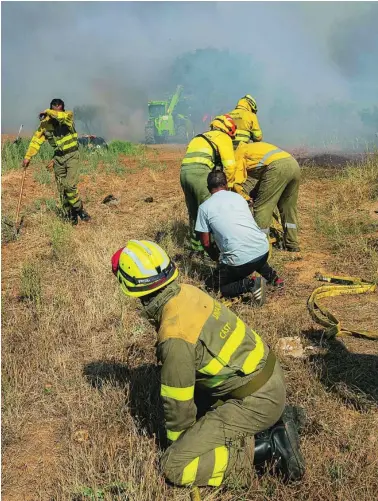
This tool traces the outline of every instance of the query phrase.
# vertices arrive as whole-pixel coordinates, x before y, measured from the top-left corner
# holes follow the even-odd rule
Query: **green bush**
[[[140,153],[141,153],[144,148],[142,145],[135,144],[127,141],[115,140],[114,140],[109,143],[109,147],[108,151],[113,154],[136,155]]]

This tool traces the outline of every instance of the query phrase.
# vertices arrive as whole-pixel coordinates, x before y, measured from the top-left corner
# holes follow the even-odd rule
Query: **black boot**
[[[255,436],[255,441],[254,464],[258,472],[272,471],[283,477],[284,481],[298,481],[303,477],[305,470],[305,463],[302,455],[300,451],[299,438],[296,426],[293,419],[293,410],[288,406],[278,422],[266,431],[260,433]]]
[[[76,211],[70,207],[64,207],[60,210],[59,211],[59,215],[63,221],[67,222],[73,225],[77,225],[78,223],[78,217]]]
[[[67,218],[69,222],[73,225],[77,225],[78,223],[78,216],[76,212],[72,209],[70,209],[68,213],[68,217]]]
[[[82,203],[80,209],[76,211],[77,215],[78,216],[79,216],[81,220],[85,222],[89,222],[91,219],[91,218],[88,213],[84,210],[83,205]]]

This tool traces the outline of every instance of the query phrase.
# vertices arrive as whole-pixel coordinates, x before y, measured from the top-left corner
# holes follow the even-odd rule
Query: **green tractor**
[[[178,85],[176,91],[170,101],[148,101],[149,117],[145,127],[145,144],[172,143],[186,143],[194,137],[193,125],[191,121],[188,117],[188,106],[185,99],[182,95],[183,86]]]

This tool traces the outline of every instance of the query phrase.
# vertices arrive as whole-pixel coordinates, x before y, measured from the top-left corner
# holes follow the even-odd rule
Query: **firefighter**
[[[72,111],[65,111],[65,107],[64,102],[60,99],[53,99],[50,104],[50,108],[43,111],[39,114],[40,124],[38,129],[34,134],[25,155],[23,162],[23,167],[27,168],[32,157],[36,155],[44,141],[47,140],[54,149],[53,160],[49,163],[49,167],[53,168],[62,206],[64,216],[69,219],[72,224],[77,225],[79,216],[82,221],[88,222],[91,219],[88,213],[84,210],[82,201],[79,195],[77,187],[79,175],[78,137],[75,127],[73,113]]]
[[[236,135],[233,141],[234,149],[236,149],[240,143],[247,143],[251,140],[254,142],[260,142],[263,136],[257,116],[257,105],[255,99],[250,95],[246,95],[238,101],[236,108],[232,111],[229,114],[234,121],[237,127]]]
[[[254,200],[253,205],[254,218],[259,227],[269,236],[269,230],[275,208],[278,206],[284,233],[284,246],[287,251],[294,252],[300,252],[297,231],[298,220],[297,213],[297,205],[300,177],[300,168],[296,160],[288,153],[274,145],[264,142],[256,143],[240,144],[235,154],[236,162],[235,182],[233,187],[235,191],[243,196],[247,201],[251,202],[251,193]],[[252,190],[255,180],[259,181]]]
[[[235,123],[226,115],[216,117],[210,124],[210,131],[197,135],[190,141],[184,158],[182,162],[180,174],[180,182],[185,196],[185,200],[189,216],[189,222],[191,237],[191,249],[195,252],[199,252],[203,254],[204,250],[194,230],[199,205],[205,201],[210,195],[207,189],[207,178],[209,171],[217,167],[223,167],[231,187],[235,168],[235,159],[232,142],[236,129]]]
[[[112,269],[125,295],[140,298],[146,314],[157,330],[157,360],[162,363],[160,392],[163,404],[168,446],[162,457],[162,469],[167,480],[176,485],[218,486],[228,477],[234,474],[250,476],[252,465],[267,466],[275,462],[277,472],[287,480],[298,480],[304,475],[304,462],[299,449],[299,438],[292,416],[285,410],[286,390],[283,372],[273,352],[261,337],[225,306],[194,286],[177,283],[178,270],[162,248],[150,241],[130,240],[125,247],[118,250],[112,257]],[[200,419],[195,397],[197,390],[202,391],[204,408]]]
[[[218,269],[214,271],[206,281],[206,285],[211,289],[220,290],[223,297],[235,297],[250,292],[259,306],[263,305],[265,301],[265,280],[270,284],[277,287],[283,287],[283,280],[279,278],[276,271],[268,265],[269,245],[267,235],[258,227],[244,198],[238,194],[228,190],[226,175],[220,171],[211,171],[208,176],[208,189],[212,196],[199,207],[195,229],[198,233],[205,250],[214,261],[219,261]],[[216,252],[209,241],[212,233],[220,253]],[[262,277],[249,277],[253,272],[258,272]]]

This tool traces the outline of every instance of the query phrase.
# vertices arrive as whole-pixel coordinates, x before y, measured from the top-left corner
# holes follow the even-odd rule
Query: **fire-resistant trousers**
[[[277,360],[273,373],[269,380],[256,392],[242,399],[228,399],[222,405],[210,410],[202,417],[175,442],[166,450],[162,458],[162,467],[165,477],[175,485],[219,486],[229,475],[242,482],[248,481],[253,470],[254,435],[269,428],[278,421],[284,410],[286,395],[286,390],[283,372]]]
[[[72,209],[79,210],[82,206],[82,202],[78,192],[77,184],[79,179],[79,155],[78,150],[61,156],[54,156],[54,172],[57,186],[63,211],[66,212]]]
[[[209,289],[220,290],[223,297],[235,297],[251,291],[255,281],[249,276],[256,272],[266,279],[269,284],[273,284],[278,277],[277,272],[269,266],[268,262],[269,252],[258,258],[239,266],[233,266],[221,263],[204,282]]]
[[[190,235],[191,249],[195,251],[204,251],[203,247],[194,230],[199,206],[211,196],[207,188],[207,178],[210,170],[207,166],[199,164],[193,164],[181,167],[180,176],[180,181],[184,194],[189,217]]]
[[[254,218],[259,227],[268,235],[274,211],[277,206],[279,210],[284,234],[284,241],[286,249],[293,249],[298,248],[298,233],[297,229],[298,223],[297,206],[300,178],[300,168],[296,160],[293,157],[272,162],[263,172],[254,190],[257,194],[253,206]],[[245,186],[249,186],[248,179]]]

